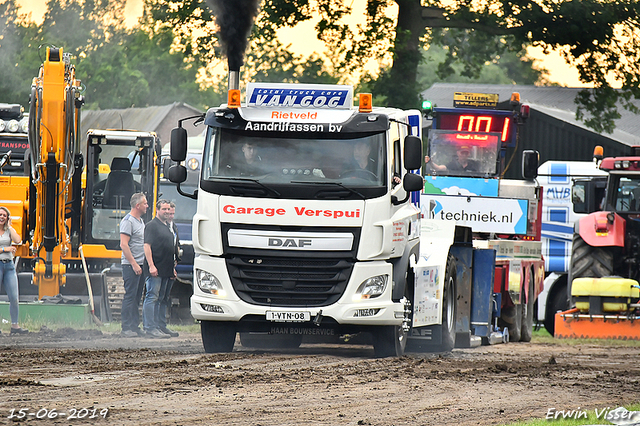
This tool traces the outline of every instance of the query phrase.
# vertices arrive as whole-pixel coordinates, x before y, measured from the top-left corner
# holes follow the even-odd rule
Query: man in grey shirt
[[[145,278],[142,267],[145,259],[144,248],[144,231],[145,225],[142,219],[148,208],[146,197],[143,193],[134,193],[130,200],[131,210],[122,220],[120,224],[120,246],[122,251],[121,262],[125,293],[122,303],[121,311],[122,337],[131,337],[144,336],[145,334],[139,327],[140,320],[139,308],[144,288]]]

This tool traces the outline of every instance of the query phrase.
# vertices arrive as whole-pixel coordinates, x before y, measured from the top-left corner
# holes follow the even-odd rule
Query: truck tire
[[[262,349],[296,349],[301,345],[303,338],[303,334],[287,335],[272,335],[261,333],[240,332],[240,341],[243,347]]]
[[[378,326],[372,333],[372,338],[375,357],[381,358],[390,357],[400,357],[404,355],[405,350],[407,343],[409,327],[411,323],[412,304],[411,303],[411,295],[409,291],[409,285],[413,286],[413,280],[407,280],[405,283],[404,297],[400,300],[403,304],[404,308],[404,316],[403,321],[400,325],[394,326]]]
[[[236,337],[236,331],[233,323],[213,321],[201,321],[201,335],[204,348],[206,353],[213,353],[232,352]]]
[[[574,233],[570,268],[569,285],[575,278],[588,277],[592,277],[599,278],[614,275],[614,251],[607,247],[593,247],[587,244],[579,234]]]
[[[534,318],[534,291],[535,291],[534,287],[535,279],[534,274],[532,269],[530,272],[528,286],[528,299],[526,303],[522,305],[522,312],[521,329],[520,342],[530,342],[532,338]]]
[[[404,350],[406,346],[407,333],[403,331],[402,325],[397,326],[377,326],[375,331],[372,333],[372,337],[375,357],[379,358],[394,357],[400,357],[404,355]]]
[[[442,321],[441,327],[442,333],[442,340],[438,350],[444,352],[449,352],[454,348],[456,336],[455,328],[456,308],[456,260],[450,255],[447,262],[447,267],[443,292]]]
[[[523,304],[516,304],[502,309],[502,313],[500,318],[500,322],[502,325],[507,327],[509,334],[509,342],[519,342],[521,339],[522,328],[523,310]]]
[[[555,289],[555,291],[547,297],[547,303],[545,307],[545,314],[544,325],[546,330],[553,336],[555,331],[555,314],[559,311],[565,311],[569,309],[569,305],[567,295],[567,288],[566,283],[562,284]]]

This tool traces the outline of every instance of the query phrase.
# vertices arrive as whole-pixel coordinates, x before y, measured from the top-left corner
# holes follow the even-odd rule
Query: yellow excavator
[[[89,305],[101,321],[111,321],[111,309],[106,279],[107,271],[120,263],[119,222],[129,210],[129,199],[134,192],[144,192],[151,206],[156,203],[160,144],[156,133],[121,130],[89,130],[86,135],[86,144],[82,146],[83,135],[79,135],[81,112],[84,101],[82,85],[76,78],[75,68],[62,48],[47,47],[45,60],[32,84],[28,120],[28,149],[24,154],[24,176],[8,176],[3,180],[0,173],[0,190],[9,197],[1,196],[2,203],[7,204],[23,242],[17,253],[21,300],[37,293],[38,300],[61,305],[72,302]],[[12,164],[13,152],[5,152],[5,164]],[[149,209],[145,221],[153,218],[153,209]]]

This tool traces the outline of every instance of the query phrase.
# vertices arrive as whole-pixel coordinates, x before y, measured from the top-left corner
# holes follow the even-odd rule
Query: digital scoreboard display
[[[515,142],[517,126],[516,119],[512,111],[477,109],[479,110],[465,109],[436,109],[434,114],[433,129],[465,132],[484,133],[500,133],[500,139],[502,144],[508,146],[514,146]]]

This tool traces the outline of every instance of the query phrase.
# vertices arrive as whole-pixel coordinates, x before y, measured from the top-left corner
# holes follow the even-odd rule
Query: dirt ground
[[[372,346],[348,344],[303,344],[299,349],[284,351],[248,350],[237,342],[233,354],[204,354],[199,334],[184,333],[170,340],[122,339],[119,335],[94,331],[63,329],[56,332],[39,332],[24,336],[0,336],[0,424],[26,423],[30,424],[189,425],[437,425],[493,425],[534,418],[541,419],[556,411],[605,409],[640,401],[638,347],[526,343],[515,343],[456,350],[448,354],[410,354],[398,359],[374,359]]]

